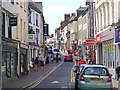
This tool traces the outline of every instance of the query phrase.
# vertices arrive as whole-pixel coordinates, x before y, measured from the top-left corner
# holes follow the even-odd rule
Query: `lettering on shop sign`
[[[9,21],[9,25],[12,26],[17,26],[17,17],[10,17]]]

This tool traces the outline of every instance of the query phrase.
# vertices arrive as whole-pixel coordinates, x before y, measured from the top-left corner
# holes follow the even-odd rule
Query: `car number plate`
[[[91,78],[92,81],[101,81],[101,78]]]

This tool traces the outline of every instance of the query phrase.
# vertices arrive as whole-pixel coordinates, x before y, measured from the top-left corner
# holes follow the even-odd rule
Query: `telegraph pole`
[[[0,0],[0,89],[2,89],[2,74],[1,70],[2,64],[1,66],[2,62],[1,64],[2,60],[2,0]]]

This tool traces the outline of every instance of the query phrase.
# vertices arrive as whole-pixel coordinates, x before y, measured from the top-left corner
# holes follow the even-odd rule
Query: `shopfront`
[[[28,62],[27,57],[28,49],[28,45],[21,43],[20,44],[20,62],[19,60],[20,66],[20,75],[24,75],[26,73],[28,69]]]
[[[17,49],[18,41],[11,39],[10,39],[3,37],[2,40],[2,79],[12,78],[17,75]]]
[[[115,52],[114,38],[114,34],[115,28],[111,28],[113,27],[110,28],[105,31],[101,33],[102,48],[102,61],[103,65],[109,66],[108,67],[110,71],[110,73],[114,74],[113,75],[114,78],[115,76],[115,69],[116,65]]]
[[[120,29],[116,29],[115,32],[115,56],[116,62],[116,66],[120,66]]]

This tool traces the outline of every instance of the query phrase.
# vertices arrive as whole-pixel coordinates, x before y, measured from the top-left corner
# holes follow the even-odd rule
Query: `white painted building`
[[[97,1],[95,6],[96,8],[96,29],[97,33],[96,33],[97,49],[96,47],[97,51],[97,63],[103,64],[109,67],[110,71],[113,75],[114,78],[115,76],[115,67],[118,66],[118,62],[116,58],[116,53],[115,53],[118,48],[114,45],[114,37],[116,28],[116,24],[118,21],[118,4],[116,0],[99,0],[101,1]]]
[[[41,47],[40,47],[43,43],[43,15],[42,10],[39,9],[34,2],[29,2],[29,13],[30,11],[29,16],[29,27],[28,34],[33,34],[34,38],[34,40],[29,42],[30,48],[30,53],[31,51],[30,57],[30,61],[33,57],[34,59],[39,56],[40,53],[43,53],[41,51]]]
[[[74,51],[75,49],[76,51],[77,45],[77,18],[75,13],[72,13],[71,17],[68,24],[68,31],[70,31],[70,49]]]
[[[78,25],[77,24],[78,29],[77,33],[78,31],[77,35],[78,34],[77,36],[78,40],[78,51],[81,53],[79,54],[83,54],[85,59],[85,56],[87,49],[86,51],[87,45],[85,43],[88,38],[89,40],[89,31],[90,29],[89,30],[90,26],[89,22],[90,24],[89,19],[89,11],[87,7],[82,7],[78,8],[78,12],[77,10],[78,13],[80,12],[82,13],[78,14]]]

